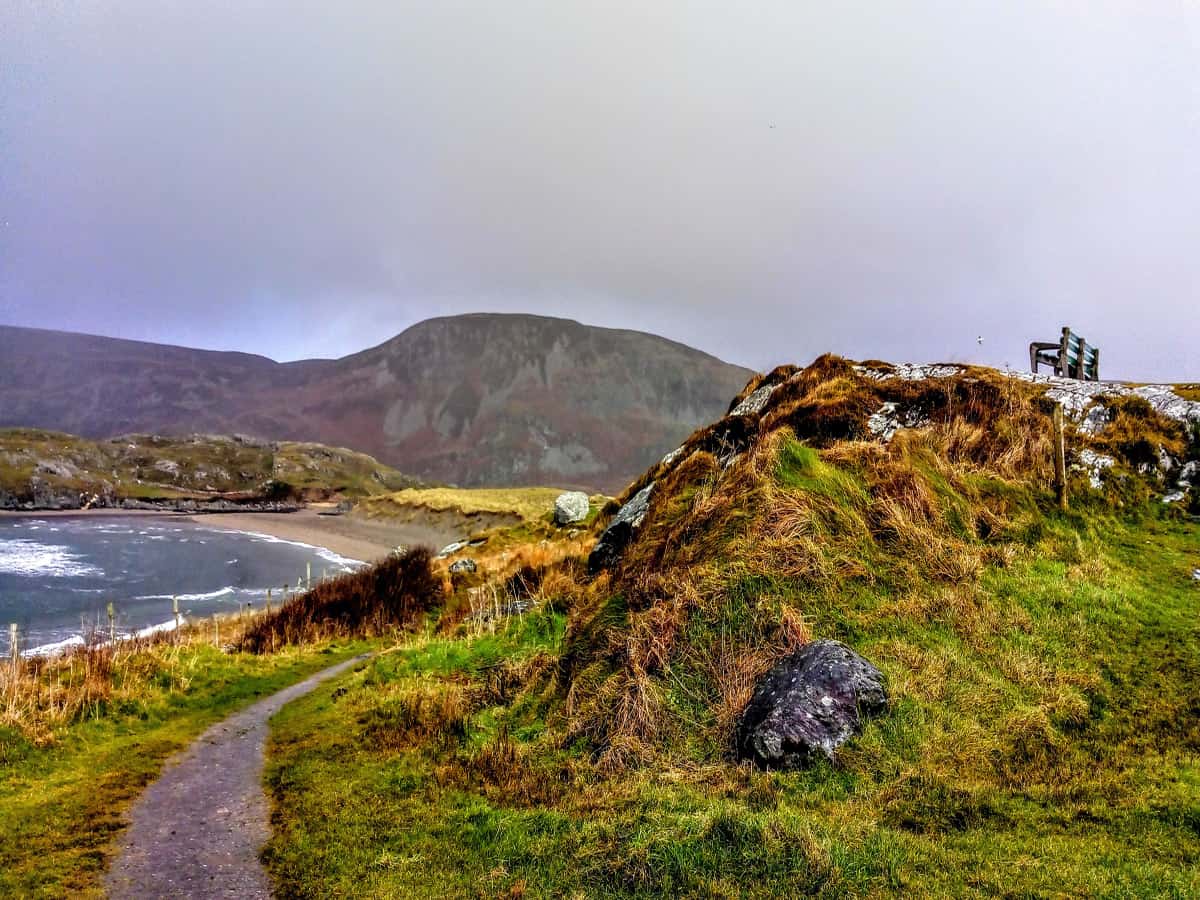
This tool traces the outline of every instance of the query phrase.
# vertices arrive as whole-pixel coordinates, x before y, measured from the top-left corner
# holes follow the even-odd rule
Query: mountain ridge
[[[169,434],[244,433],[268,440],[308,440],[352,447],[423,479],[466,484],[522,484],[550,482],[613,490],[722,409],[752,373],[678,342],[642,332],[585,325],[571,320],[519,314],[474,313],[423,320],[377,345],[340,358],[277,362],[266,355],[185,347],[43,329],[0,325],[0,426],[46,428],[97,438],[135,431]]]

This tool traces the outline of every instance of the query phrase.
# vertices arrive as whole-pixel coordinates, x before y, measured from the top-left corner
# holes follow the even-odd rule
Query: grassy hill
[[[250,438],[203,435],[175,438],[152,435],[128,435],[103,442],[36,429],[1,429],[0,434],[0,505],[77,508],[82,505],[112,506],[125,499],[154,500],[229,498],[242,501],[259,500],[323,499],[334,497],[358,498],[410,487],[418,482],[362,453],[310,443],[258,441]]]
[[[1155,393],[1090,397],[1068,428],[1071,509],[1063,514],[1054,503],[1050,400],[1062,386],[964,367],[914,371],[826,358],[805,369],[783,368],[750,384],[725,417],[629,487],[623,501],[652,483],[649,512],[615,566],[590,578],[578,546],[541,544],[484,562],[479,578],[457,579],[436,630],[380,659],[349,684],[314,695],[284,712],[273,751],[270,776],[280,825],[267,856],[283,890],[302,897],[354,890],[385,896],[552,896],[1004,895],[1019,896],[1191,896],[1200,890],[1200,700],[1200,581],[1194,487],[1165,504],[1197,455],[1195,407],[1166,407]],[[760,771],[732,759],[732,731],[756,681],[777,658],[816,636],[839,638],[879,666],[887,678],[892,707],[828,762],[799,772]],[[499,622],[460,597],[482,591],[530,602]]]

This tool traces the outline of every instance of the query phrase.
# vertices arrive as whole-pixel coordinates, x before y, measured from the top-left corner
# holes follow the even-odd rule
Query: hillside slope
[[[0,326],[0,425],[40,428],[100,438],[131,432],[249,434],[261,439],[314,441],[357,449],[424,480],[472,485],[556,483],[614,490],[719,410],[751,373],[679,344],[640,332],[596,328],[565,320],[530,316],[479,314],[423,321],[381,345],[338,360],[310,360],[282,364],[251,354],[214,352],[80,335]]]
[[[1194,896],[1200,889],[1200,702],[1198,469],[1200,465],[1200,403],[1164,387],[1083,384],[969,367],[862,365],[827,356],[805,368],[785,367],[753,380],[721,417],[639,478],[600,521],[590,563],[576,537],[470,550],[480,571],[457,577],[438,626],[445,638],[416,640],[377,662],[334,703],[322,697],[289,710],[273,753],[270,777],[280,824],[267,856],[281,889],[419,897],[433,883],[446,895],[564,896]],[[890,704],[835,754],[799,771],[765,770],[738,761],[738,724],[763,673],[800,646],[832,637],[879,666]],[[1051,412],[1055,401],[1066,407],[1070,510],[1060,512],[1054,499]]]
[[[256,441],[251,438],[202,435],[174,438],[157,435],[126,435],[107,441],[93,441],[70,435],[31,429],[0,429],[0,509],[50,509],[107,508],[142,501],[229,501],[236,504],[338,498],[352,499],[414,487],[418,482],[362,453],[313,443]]]

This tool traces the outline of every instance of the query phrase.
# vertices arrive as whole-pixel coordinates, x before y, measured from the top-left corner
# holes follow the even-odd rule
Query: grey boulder
[[[556,498],[554,508],[554,519],[557,525],[565,526],[585,521],[589,513],[589,499],[586,493],[576,491],[562,493]]]
[[[757,686],[738,723],[735,736],[737,757],[771,768],[802,768],[822,757],[834,762],[835,750],[862,729],[864,718],[886,712],[889,703],[880,670],[842,643],[832,640],[820,640],[810,643],[777,663]]]

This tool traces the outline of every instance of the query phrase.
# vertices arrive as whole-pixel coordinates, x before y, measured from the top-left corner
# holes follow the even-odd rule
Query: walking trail
[[[364,659],[365,655],[345,661],[266,698],[212,726],[189,747],[170,761],[161,776],[146,790],[130,812],[130,824],[105,882],[110,898],[270,898],[270,882],[257,854],[269,838],[268,810],[262,782],[268,719],[289,702]]]

